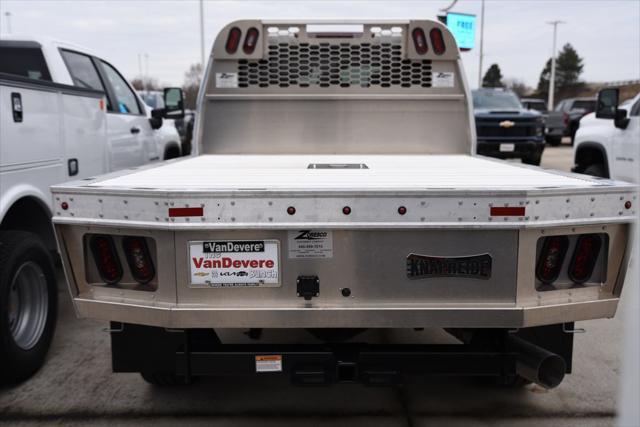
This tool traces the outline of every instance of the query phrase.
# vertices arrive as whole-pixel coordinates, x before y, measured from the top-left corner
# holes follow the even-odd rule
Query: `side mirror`
[[[614,126],[621,129],[626,129],[629,123],[626,110],[618,108],[619,100],[619,88],[609,88],[601,90],[598,94],[596,108],[596,118],[607,119],[614,119]]]
[[[599,91],[597,99],[596,110],[596,118],[607,119],[616,119],[616,112],[619,101],[619,89],[615,88],[607,88]]]
[[[183,118],[185,113],[184,110],[184,105],[183,92],[181,88],[174,87],[172,88],[164,88],[164,102],[165,106],[164,111],[164,118],[176,119]]]

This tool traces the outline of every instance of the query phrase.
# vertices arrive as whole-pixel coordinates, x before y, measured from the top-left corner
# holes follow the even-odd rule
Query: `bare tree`
[[[199,63],[197,64],[192,64],[189,68],[187,72],[185,72],[185,78],[183,86],[184,96],[185,94],[185,108],[195,109],[197,96],[200,86],[202,78],[202,67]]]
[[[162,89],[162,84],[161,86],[156,78],[145,78],[140,76],[136,76],[131,82],[131,84],[135,90],[145,90],[154,91]]]
[[[533,92],[533,88],[529,87],[522,81],[518,79],[514,78],[503,79],[504,86],[512,91],[521,98],[529,95]]]

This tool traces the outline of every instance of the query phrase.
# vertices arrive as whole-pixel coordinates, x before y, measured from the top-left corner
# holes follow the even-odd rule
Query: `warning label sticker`
[[[434,71],[432,79],[432,87],[450,88],[454,87],[454,72],[440,72]]]
[[[288,231],[288,248],[289,258],[333,258],[333,245],[332,232],[325,230],[315,230],[305,229],[305,230]]]
[[[216,88],[238,88],[238,73],[216,73]]]
[[[189,241],[190,287],[209,287],[213,288],[232,287],[279,287],[279,242],[275,240],[253,241],[217,241]]]
[[[255,355],[256,367],[256,372],[282,372],[282,355]]]

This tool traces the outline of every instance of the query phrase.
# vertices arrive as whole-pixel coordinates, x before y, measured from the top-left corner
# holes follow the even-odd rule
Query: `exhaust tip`
[[[566,372],[566,364],[563,358],[555,354],[552,354],[542,360],[538,368],[537,379],[535,382],[544,387],[550,389],[557,387],[563,380]]]

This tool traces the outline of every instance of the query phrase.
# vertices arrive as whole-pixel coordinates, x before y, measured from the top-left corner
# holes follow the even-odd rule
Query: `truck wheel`
[[[587,175],[589,175],[597,177],[606,177],[605,171],[604,170],[604,166],[601,164],[592,164],[585,169],[583,173]]]
[[[154,372],[141,372],[140,374],[145,381],[150,384],[156,386],[164,387],[165,386],[173,386],[179,384],[184,384],[188,383],[185,377],[179,376],[174,373]]]
[[[49,251],[37,236],[31,233],[19,231],[0,232],[0,383],[15,384],[25,380],[34,374],[43,364],[54,333],[57,311],[57,289],[55,272]]]
[[[526,156],[522,158],[522,162],[525,164],[539,166],[541,162],[541,158],[542,154],[539,150],[538,152]]]
[[[550,145],[554,147],[556,147],[560,145],[561,143],[561,137],[555,137],[547,136],[545,139],[546,142]]]

